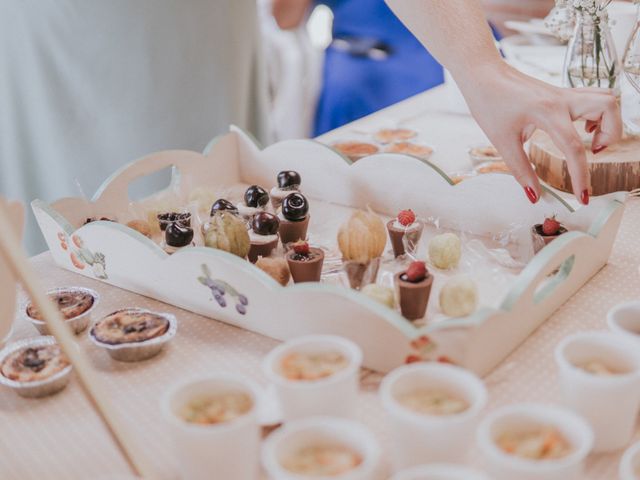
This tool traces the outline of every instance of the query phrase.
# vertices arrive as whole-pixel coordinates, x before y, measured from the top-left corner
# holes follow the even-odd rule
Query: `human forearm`
[[[283,30],[297,28],[302,23],[311,4],[311,0],[273,0],[272,9],[272,13],[279,27]]]
[[[481,6],[478,0],[387,0],[388,4],[394,12],[438,61],[448,69],[459,82],[467,78],[473,78],[475,71],[490,65],[501,65],[503,62],[495,46]]]

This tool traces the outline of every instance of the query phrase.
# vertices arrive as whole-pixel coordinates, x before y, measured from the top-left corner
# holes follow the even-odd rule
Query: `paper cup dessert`
[[[623,455],[619,465],[619,474],[620,480],[638,480],[640,477],[640,442],[637,442],[627,449]]]
[[[258,421],[259,395],[257,387],[251,382],[241,377],[225,374],[188,381],[176,387],[166,394],[162,402],[162,410],[180,462],[181,470],[184,478],[199,480],[214,478],[233,480],[253,480],[257,479],[260,436],[260,427]]]
[[[525,403],[503,407],[490,414],[481,422],[477,432],[477,441],[480,451],[485,456],[489,477],[495,480],[582,480],[583,462],[593,446],[593,433],[587,422],[580,416],[565,408],[550,405]]]
[[[611,332],[585,332],[572,335],[560,342],[555,351],[556,362],[559,368],[561,386],[564,402],[588,421],[594,430],[595,440],[593,450],[598,452],[617,450],[628,444],[633,434],[640,404],[640,349],[637,344]]]
[[[333,480],[376,480],[380,452],[380,448],[371,432],[362,425],[354,421],[329,417],[314,417],[296,421],[286,425],[269,436],[264,444],[262,452],[262,463],[270,478],[280,480],[315,480],[331,478]]]
[[[426,462],[443,462],[460,461],[466,456],[479,413],[485,406],[487,399],[486,389],[482,381],[473,374],[459,367],[437,363],[422,363],[403,366],[393,371],[384,378],[380,388],[380,395],[383,406],[390,417],[394,450],[394,467],[399,469],[420,465]]]
[[[263,369],[268,379],[275,387],[285,421],[316,415],[325,415],[347,417],[354,415],[359,385],[359,371],[362,361],[362,352],[356,344],[342,337],[327,335],[309,335],[285,342],[274,349],[264,358]]]
[[[66,287],[49,290],[46,295],[56,304],[66,324],[77,334],[85,330],[89,324],[94,310],[99,301],[99,294],[91,289],[80,287]],[[35,326],[39,333],[43,335],[49,335],[49,330],[47,325],[40,313],[29,299],[22,306],[21,311],[24,318]]]
[[[121,361],[130,362],[148,359],[158,354],[167,342],[173,338],[177,331],[177,320],[175,316],[167,313],[157,313],[149,310],[137,308],[128,308],[113,312],[95,323],[89,331],[89,337],[94,344],[105,349],[113,359]]]
[[[621,334],[637,342],[640,342],[640,302],[636,301],[619,304],[609,311],[607,315],[607,322],[609,327],[614,333]]]
[[[481,473],[459,465],[439,463],[441,464],[437,464],[423,465],[403,470],[395,474],[390,480],[489,480],[488,477]]]
[[[72,366],[57,344],[55,338],[51,336],[44,336],[17,341],[8,345],[0,351],[0,383],[11,388],[22,397],[41,397],[53,394],[64,388],[69,382]]]

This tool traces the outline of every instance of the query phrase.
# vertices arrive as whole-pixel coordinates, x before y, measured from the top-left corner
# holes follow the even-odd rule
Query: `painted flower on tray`
[[[70,237],[65,232],[58,232],[57,236],[63,251],[68,251],[71,262],[76,269],[83,270],[88,266],[90,266],[95,277],[99,279],[107,279],[106,266],[106,257],[100,252],[93,252],[86,247],[81,237],[75,234]]]
[[[410,342],[410,346],[414,353],[409,354],[405,359],[405,364],[430,361],[435,361],[443,363],[456,364],[452,359],[445,355],[437,355],[438,345],[431,338],[426,335],[419,336]]]
[[[199,282],[210,289],[213,297],[221,308],[226,308],[228,304],[227,300],[230,299],[235,303],[235,308],[238,313],[242,315],[246,314],[249,303],[248,298],[244,295],[240,293],[228,283],[220,279],[213,279],[209,268],[206,264],[202,264],[202,268],[203,276],[198,277]]]

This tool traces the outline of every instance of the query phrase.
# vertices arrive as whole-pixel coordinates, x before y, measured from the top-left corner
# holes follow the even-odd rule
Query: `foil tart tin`
[[[171,340],[176,334],[178,325],[177,319],[173,314],[156,312],[140,308],[125,308],[117,311],[127,311],[149,313],[162,316],[167,319],[169,323],[169,327],[163,335],[140,342],[135,342],[116,344],[109,344],[102,342],[95,337],[93,333],[93,328],[97,322],[93,324],[88,333],[90,340],[96,345],[106,350],[113,359],[125,362],[134,362],[148,359],[160,353],[165,344]],[[112,312],[110,315],[117,312]]]
[[[64,320],[64,323],[70,326],[75,334],[78,334],[85,330],[91,322],[92,313],[99,302],[100,298],[99,294],[95,291],[91,289],[83,287],[74,287],[72,286],[53,289],[46,292],[47,296],[53,295],[66,292],[81,292],[89,294],[93,297],[93,303],[90,308],[83,313],[70,319]],[[21,305],[21,313],[23,318],[33,324],[41,335],[50,335],[48,327],[45,321],[34,319],[27,314],[27,309],[32,300],[28,299]]]
[[[62,370],[47,378],[41,380],[29,382],[21,382],[9,379],[0,373],[0,384],[10,387],[21,396],[33,398],[51,395],[63,389],[69,382],[72,369],[72,365],[70,364]],[[45,346],[58,344],[53,336],[41,336],[21,340],[11,343],[0,351],[0,366],[8,356],[16,351],[31,347]]]

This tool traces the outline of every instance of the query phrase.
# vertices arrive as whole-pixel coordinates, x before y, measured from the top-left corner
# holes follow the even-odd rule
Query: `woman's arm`
[[[586,128],[593,133],[592,150],[594,154],[619,140],[623,132],[619,108],[614,96],[606,91],[591,89],[562,89],[534,79],[514,69],[504,62],[495,47],[481,7],[478,0],[386,0],[394,12],[435,57],[450,71],[458,84],[476,120],[503,157],[533,203],[540,198],[540,184],[523,149],[523,144],[537,127],[547,132],[566,157],[574,192],[583,205],[588,203],[590,183],[583,144],[572,123],[576,119],[587,120]]]
[[[272,13],[279,27],[284,30],[296,28],[302,23],[311,4],[311,0],[273,0],[272,9]]]

